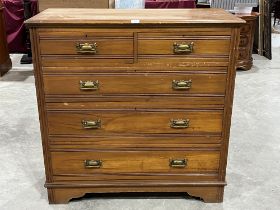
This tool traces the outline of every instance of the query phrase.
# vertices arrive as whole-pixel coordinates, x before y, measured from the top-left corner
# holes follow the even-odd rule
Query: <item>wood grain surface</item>
[[[133,73],[135,74],[114,74],[100,75],[96,74],[92,75],[76,75],[78,76],[66,75],[62,76],[56,75],[44,75],[44,88],[46,95],[97,95],[120,94],[129,94],[152,95],[163,94],[192,95],[196,94],[209,95],[225,95],[226,74],[175,74],[139,74]],[[90,81],[94,82],[98,81],[100,87],[96,90],[80,90],[80,81]],[[173,80],[178,81],[191,81],[192,83],[190,89],[182,90],[177,90],[173,89],[172,84]]]
[[[245,22],[222,9],[183,9],[169,9],[167,13],[166,10],[162,9],[152,10],[154,9],[129,9],[131,10],[121,9],[116,10],[114,9],[76,9],[72,8],[66,9],[57,9],[48,9],[26,21],[27,26],[44,26],[48,24],[54,24],[58,26],[59,24],[66,25],[92,25],[121,24],[137,25],[138,23],[135,23],[131,20],[139,20],[139,25],[140,24],[187,24],[191,25],[204,24],[224,24],[239,25]]]
[[[82,95],[81,98],[79,94],[78,97],[71,98],[67,97],[61,97],[57,98],[53,97],[48,97],[46,107],[47,110],[55,110],[59,111],[64,110],[98,110],[111,109],[120,110],[124,109],[129,110],[145,110],[149,109],[162,110],[171,110],[178,109],[176,110],[191,109],[216,109],[223,110],[224,106],[224,96],[216,97],[199,97],[172,96],[174,95],[168,96],[128,96],[124,97],[118,96],[88,96]]]
[[[31,28],[31,37],[33,50],[35,75],[46,176],[46,186],[50,203],[67,203],[71,198],[80,197],[86,193],[117,192],[185,192],[201,198],[206,202],[222,202],[226,170],[234,87],[235,71],[238,48],[240,28],[244,21],[220,9],[160,10],[103,10],[81,9],[49,9],[27,21],[27,25]],[[97,54],[77,53],[76,43],[97,44]],[[194,44],[193,52],[184,54],[174,54],[173,44]],[[98,81],[99,89],[90,91],[81,90],[80,81]],[[187,90],[173,90],[172,81],[191,81],[191,87]],[[85,160],[102,160],[101,168],[85,168]],[[183,168],[170,167],[171,158],[178,160],[186,159],[187,163]],[[85,127],[85,120],[93,126],[95,121],[100,121],[100,126],[93,128]],[[172,120],[184,126],[180,129],[172,127]]]
[[[125,110],[117,112],[107,110],[109,111],[83,112],[48,112],[48,120],[49,134],[54,135],[60,135],[64,134],[75,135],[91,135],[93,136],[97,134],[133,134],[137,133],[148,134],[188,134],[192,135],[197,134],[220,134],[222,131],[222,121],[223,111],[201,111],[159,112],[154,111],[150,112],[143,112],[127,111]],[[174,120],[183,119],[189,119],[190,123],[189,127],[184,129],[175,129],[170,127],[170,120]],[[101,120],[101,128],[97,129],[84,129],[81,124],[82,120],[95,121],[99,119]]]
[[[119,173],[158,173],[156,172],[174,174],[194,172],[198,173],[207,172],[217,172],[219,165],[219,151],[206,152],[196,151],[185,151],[167,152],[169,151],[162,152],[158,151],[150,152],[140,151],[128,152],[108,151],[104,152],[95,151],[91,152],[51,152],[52,159],[52,163],[54,175],[69,174],[91,174],[93,177],[95,174],[106,173],[112,174]],[[170,159],[186,159],[187,163],[186,167],[182,168],[172,168],[169,164]],[[86,169],[84,165],[85,160],[102,160],[102,166],[99,168]]]
[[[133,54],[133,40],[131,39],[122,39],[113,38],[109,39],[90,39],[68,40],[42,40],[41,43],[41,54],[44,55],[85,55],[94,57],[97,55],[128,55],[132,56]],[[78,44],[85,44],[83,43],[96,44],[96,50],[97,50],[96,54],[81,54],[77,51],[76,46]]]

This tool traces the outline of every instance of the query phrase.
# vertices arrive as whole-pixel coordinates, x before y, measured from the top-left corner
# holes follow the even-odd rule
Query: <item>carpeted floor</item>
[[[228,185],[225,189],[224,203],[218,204],[206,204],[200,201],[185,198],[181,196],[171,196],[161,195],[154,196],[150,194],[129,196],[120,196],[114,195],[103,197],[88,196],[83,199],[73,201],[66,205],[49,205],[47,199],[47,191],[43,186],[45,181],[40,135],[36,100],[33,74],[31,65],[19,66],[20,55],[12,55],[14,68],[0,80],[0,158],[1,162],[0,177],[0,210],[62,210],[71,209],[76,210],[80,209],[109,210],[113,209],[120,210],[152,210],[167,210],[172,209],[181,210],[185,209],[200,210],[278,210],[280,205],[280,131],[279,127],[280,107],[280,34],[273,34],[273,60],[271,61],[259,56],[254,56],[254,66],[251,71],[243,72],[238,72],[237,76],[231,135],[227,177]]]

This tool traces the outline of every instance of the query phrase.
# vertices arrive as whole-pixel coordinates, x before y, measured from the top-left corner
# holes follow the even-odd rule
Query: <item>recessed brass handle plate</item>
[[[190,44],[182,43],[181,44],[175,43],[173,45],[173,50],[174,54],[189,54],[193,52],[194,48],[194,44],[192,41]]]
[[[173,80],[172,82],[172,86],[173,90],[187,90],[191,89],[192,85],[192,80]]]
[[[102,161],[100,160],[85,160],[84,163],[85,168],[88,169],[97,168],[101,168],[102,166]]]
[[[169,166],[173,168],[185,168],[187,165],[187,159],[170,159],[169,162]]]
[[[97,52],[97,43],[89,44],[91,43],[77,43],[76,45],[76,49],[77,53],[82,54],[96,54]]]
[[[88,80],[90,81],[81,81],[79,82],[80,86],[80,90],[81,90],[85,91],[84,90],[88,91],[93,90],[98,90],[99,88],[99,82],[98,80],[94,81]]]
[[[170,122],[170,127],[176,129],[184,129],[189,127],[190,121],[189,119],[175,119],[177,120],[171,119]]]
[[[97,129],[101,128],[101,120],[99,119],[95,121],[91,121],[83,120],[81,121],[82,125],[83,128],[86,129]]]

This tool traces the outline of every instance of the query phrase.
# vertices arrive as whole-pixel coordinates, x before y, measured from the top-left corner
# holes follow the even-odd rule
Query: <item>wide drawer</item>
[[[65,152],[61,151],[55,152],[51,152],[51,159],[53,175],[67,175],[79,174],[77,175],[88,174],[94,175],[101,174],[113,174],[144,173],[167,173],[171,174],[190,173],[214,173],[218,171],[219,167],[220,151],[145,151],[88,151],[75,152]]]
[[[78,137],[68,136],[53,136],[48,138],[49,146],[50,149],[101,149],[105,150],[109,148],[112,149],[136,150],[140,150],[144,148],[148,148],[149,149],[153,148],[161,150],[179,149],[186,148],[194,148],[207,149],[215,147],[220,147],[222,140],[222,136],[214,135],[182,136],[172,134],[168,135],[164,135],[159,134],[158,136],[154,135],[143,135],[133,135],[129,136],[107,135],[109,136],[99,135]]]
[[[116,111],[112,111],[108,110],[104,111],[96,110],[98,111],[71,112],[53,111],[49,111],[47,115],[48,119],[48,129],[50,135],[95,135],[99,134],[104,135],[113,134],[117,135],[130,134],[181,134],[196,135],[207,134],[219,135],[222,131],[222,127],[223,111],[177,111],[171,112],[149,111],[134,111],[130,110]]]
[[[181,56],[185,57],[192,56],[201,56],[199,57],[206,56],[204,57],[211,56],[228,56],[230,47],[230,39],[214,39],[210,37],[200,37],[196,38],[188,37],[181,38],[163,37],[160,39],[147,37],[139,40],[138,45],[138,52],[139,56],[144,55],[158,55]]]
[[[41,57],[42,71],[49,73],[79,73],[102,72],[148,72],[157,72],[192,71],[196,71],[200,72],[204,71],[211,72],[221,72],[226,73],[229,63],[229,59],[225,57],[198,57],[176,56],[170,57],[167,59],[163,56],[143,56],[137,60],[133,59],[133,57],[129,58],[116,58],[102,57],[82,56],[84,57],[76,56],[51,56],[47,55]]]
[[[66,40],[41,40],[40,45],[41,55],[67,55],[90,56],[94,58],[101,56],[110,56],[114,55],[123,56],[127,55],[128,56],[133,56],[133,39],[108,38],[108,39],[98,38],[94,39]]]
[[[224,109],[224,96],[215,97],[211,96],[207,97],[202,97],[198,96],[196,97],[174,96],[122,96],[96,96],[92,97],[82,96],[83,97],[67,98],[63,97],[59,98],[53,97],[48,97],[46,100],[46,109],[59,111],[64,110],[88,110],[121,109],[140,110],[155,109],[159,110],[168,109],[175,109],[179,110],[190,109]]]
[[[76,75],[44,75],[44,86],[45,94],[50,95],[95,95],[118,94],[179,94],[183,95],[192,94],[208,94],[223,95],[225,94],[226,80],[226,74],[154,74],[150,73],[144,74],[138,74],[114,74]]]

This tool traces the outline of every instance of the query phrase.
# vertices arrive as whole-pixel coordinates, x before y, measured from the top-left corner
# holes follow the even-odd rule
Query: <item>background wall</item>
[[[130,0],[115,0],[115,7],[118,8],[145,8],[145,0],[132,0],[134,1]]]

